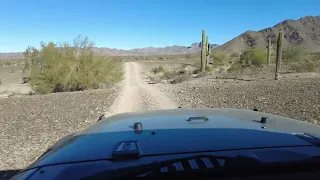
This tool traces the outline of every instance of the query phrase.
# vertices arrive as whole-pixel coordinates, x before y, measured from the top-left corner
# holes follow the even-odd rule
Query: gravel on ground
[[[71,133],[77,132],[91,125],[96,122],[100,115],[104,114],[117,96],[119,87],[115,87],[107,89],[92,90],[80,92],[68,92],[45,95],[22,96],[16,97],[0,98],[0,140],[1,144],[0,149],[0,171],[21,169],[25,167],[35,160],[49,147],[62,137]]]
[[[247,80],[223,79],[218,79],[213,76],[209,76],[183,82],[179,84],[154,84],[158,88],[175,102],[179,106],[183,108],[230,108],[257,109],[260,111],[292,118],[307,121],[311,123],[320,124],[320,79],[318,75],[312,74],[292,74],[290,75],[283,75],[282,79],[276,81],[270,78],[266,79],[251,79]]]

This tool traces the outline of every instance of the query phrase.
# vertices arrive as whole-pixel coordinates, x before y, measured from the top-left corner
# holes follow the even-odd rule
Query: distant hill
[[[0,53],[0,59],[22,59],[23,57],[23,53],[21,52],[14,52],[16,53],[11,52],[9,53]]]
[[[120,56],[128,56],[141,55],[139,56],[148,55],[167,55],[182,54],[195,53],[201,50],[201,42],[199,43],[192,43],[190,47],[184,46],[180,46],[176,45],[164,47],[153,47],[139,48],[127,50],[117,49],[113,48],[95,47],[93,48],[93,52],[97,55],[107,55],[111,56],[115,55]],[[13,53],[0,53],[0,59],[19,59],[23,58],[23,53],[21,52],[15,52]],[[217,44],[211,44],[211,48],[214,48],[218,46]]]
[[[272,44],[276,44],[278,34],[280,29],[284,31],[284,46],[290,45],[294,45],[299,46],[309,51],[320,51],[320,16],[308,16],[295,20],[286,20],[279,23],[272,27],[266,28],[259,31],[247,31],[222,45],[216,49],[232,52],[233,51],[238,52],[248,48],[249,47],[254,47],[265,48],[270,35],[272,39]]]
[[[95,53],[98,55],[116,55],[120,56],[127,55],[166,55],[181,54],[194,53],[199,51],[201,49],[197,47],[193,48],[189,48],[185,46],[181,46],[173,45],[175,46],[159,47],[153,47],[139,48],[127,50],[118,49],[104,48],[94,48],[93,51]]]

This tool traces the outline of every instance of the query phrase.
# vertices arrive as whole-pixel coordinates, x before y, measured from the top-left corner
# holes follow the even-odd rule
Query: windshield
[[[252,148],[275,145],[279,146],[306,145],[314,146],[318,143],[302,140],[293,134],[299,133],[320,136],[320,0],[293,0],[271,1],[244,0],[240,1],[230,0],[219,1],[205,0],[93,0],[89,1],[81,0],[74,1],[58,0],[51,1],[33,0],[1,0],[0,8],[0,179],[27,167],[39,158],[43,160],[50,157],[45,152],[49,152],[57,141],[71,133],[79,133],[79,141],[71,140],[70,144],[75,145],[68,157],[63,153],[51,158],[72,160],[79,159],[86,161],[97,154],[84,155],[83,149],[94,152],[102,152],[101,142],[110,144],[104,147],[110,147],[103,157],[107,158],[111,154],[110,150],[118,143],[139,139],[146,147],[154,143],[153,150],[171,152],[195,146],[194,149],[209,149],[213,143],[215,149],[222,150],[247,147],[246,142],[252,142]],[[113,139],[97,141],[100,133],[124,132],[125,136],[119,135]],[[281,134],[273,139],[265,138],[258,139],[255,135],[268,136],[264,134]],[[58,152],[66,146],[56,146],[53,152]],[[85,147],[79,150],[78,141]],[[207,129],[197,134],[199,129]],[[278,136],[289,138],[284,140]],[[81,152],[81,156],[75,152]]]

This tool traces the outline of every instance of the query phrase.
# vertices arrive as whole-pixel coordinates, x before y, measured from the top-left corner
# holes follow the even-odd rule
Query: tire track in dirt
[[[105,113],[105,117],[120,113],[129,112],[134,112],[150,110],[161,109],[172,109],[177,108],[176,104],[170,99],[160,92],[157,88],[152,86],[148,84],[142,79],[141,75],[142,71],[140,65],[135,62],[126,62],[124,65],[124,73],[125,77],[122,83],[122,89],[119,95],[113,104],[109,109],[109,111]]]

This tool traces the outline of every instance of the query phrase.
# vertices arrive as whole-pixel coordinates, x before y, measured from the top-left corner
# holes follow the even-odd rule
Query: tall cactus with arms
[[[278,38],[277,47],[276,62],[275,80],[278,80],[279,78],[279,73],[281,66],[282,53],[283,37],[283,32],[280,30]]]

